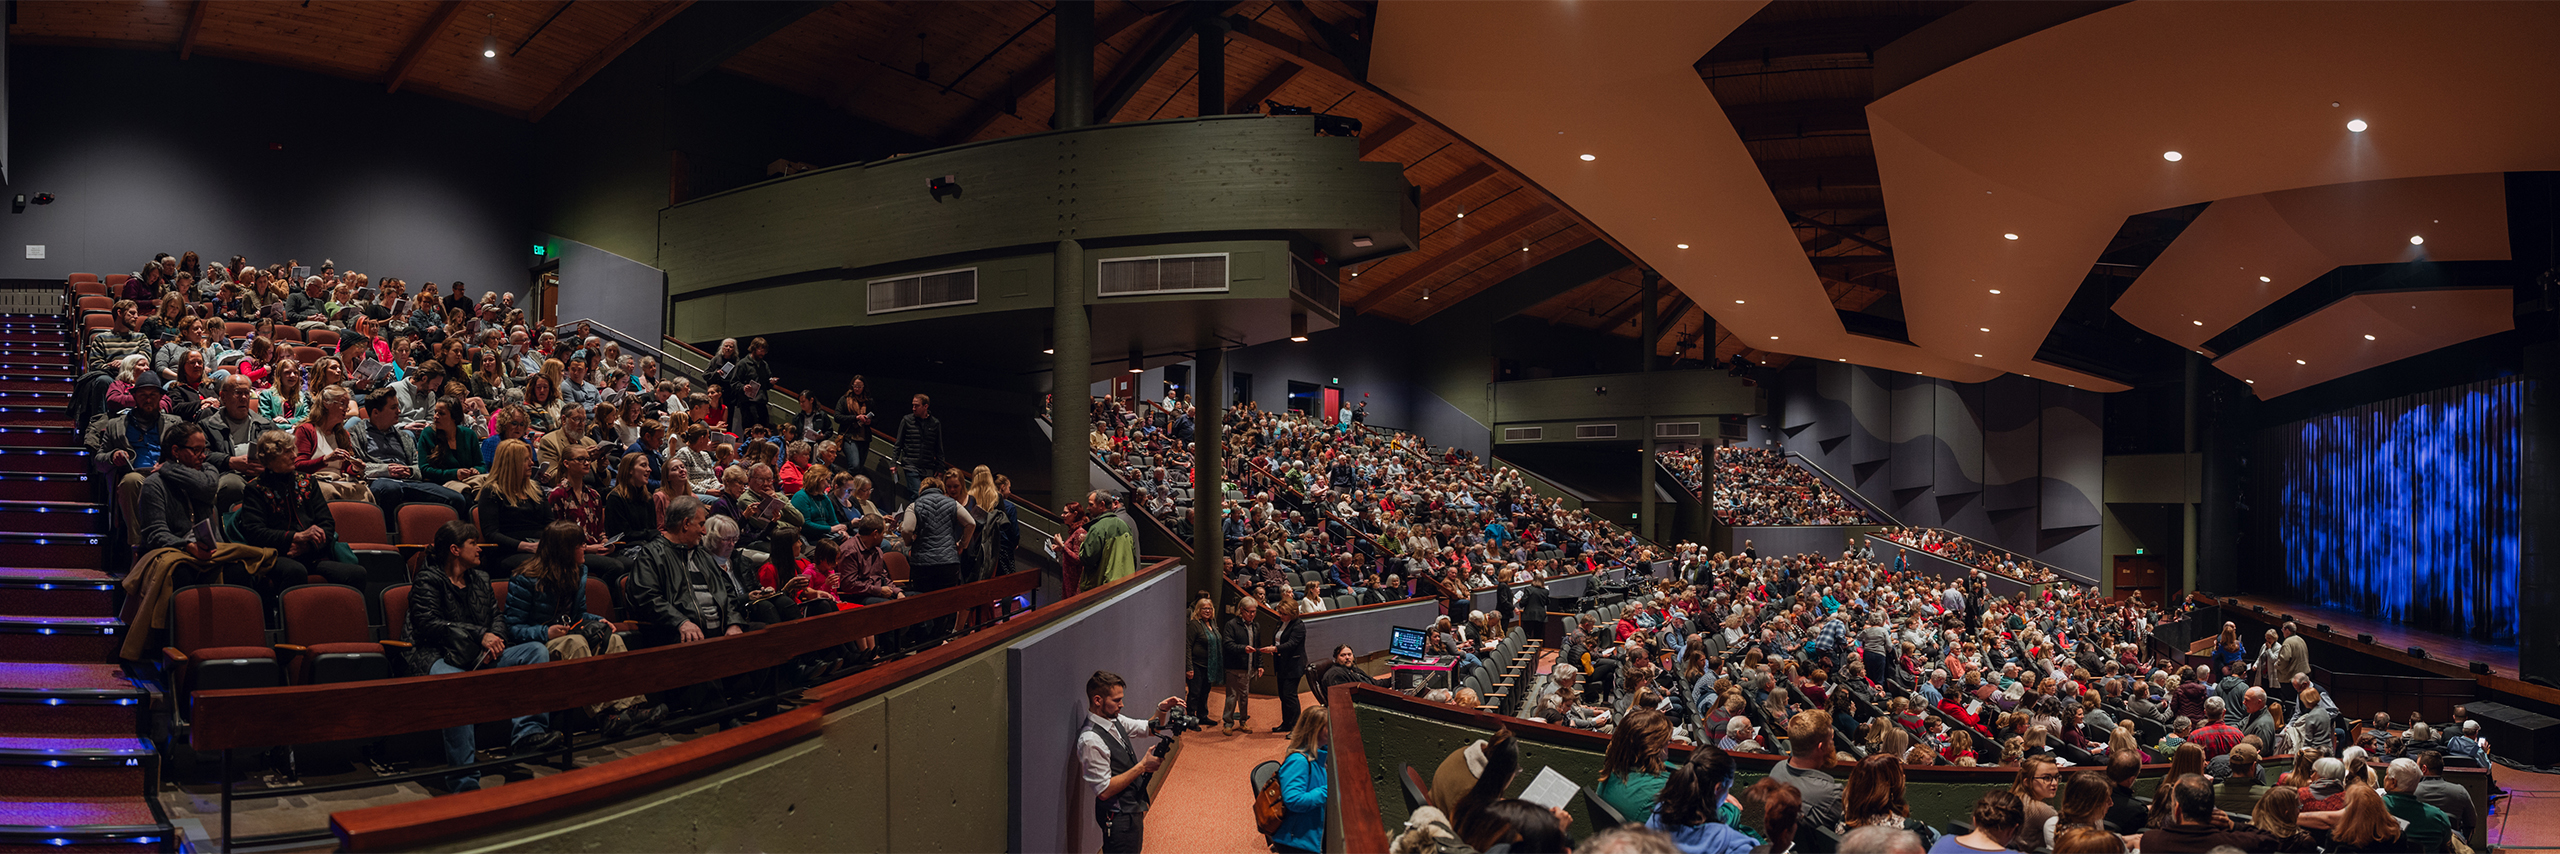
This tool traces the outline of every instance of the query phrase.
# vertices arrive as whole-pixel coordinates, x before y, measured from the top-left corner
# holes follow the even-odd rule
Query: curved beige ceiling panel
[[[2506,289],[2467,289],[2358,294],[2342,300],[2253,341],[2214,362],[2216,367],[2248,383],[2259,398],[2272,398],[2322,382],[2473,339],[2513,329],[2513,292]]]
[[[2214,201],[2142,274],[2114,305],[2114,310],[2133,324],[2192,350],[2307,283],[2340,266],[2394,263],[2424,259],[2439,261],[2507,260],[2510,255],[2502,175],[2494,173],[2400,179],[2325,186]],[[2411,236],[2424,237],[2423,245],[2411,245]]]
[[[1755,162],[1693,66],[1700,57],[1760,9],[1761,3],[1541,2],[1430,2],[1381,4],[1370,81],[1426,113],[1564,200],[1758,349],[1971,381],[1988,380],[1998,372],[1898,343],[1848,334]]]
[[[2560,88],[2560,64],[2549,60],[2549,43],[2560,34],[2560,4],[2371,2],[2205,3],[2138,2],[2115,7],[2024,37],[1939,71],[1869,105],[1868,114],[1893,230],[1909,334],[1917,345],[1950,358],[1989,352],[1993,368],[2034,370],[2026,361],[2126,216],[2195,202],[2381,179],[2560,168],[2560,111],[2535,108]],[[1985,319],[2034,331],[2000,346],[1980,341]],[[2346,128],[2352,118],[2370,123],[2360,134]]]

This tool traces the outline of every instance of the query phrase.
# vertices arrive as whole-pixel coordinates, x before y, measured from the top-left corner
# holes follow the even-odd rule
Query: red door
[[[1339,420],[1339,411],[1342,405],[1342,391],[1337,387],[1328,386],[1322,390],[1322,413],[1324,421],[1329,424]]]

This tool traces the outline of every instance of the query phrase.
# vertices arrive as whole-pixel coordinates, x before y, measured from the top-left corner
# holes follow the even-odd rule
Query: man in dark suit
[[[1286,733],[1294,730],[1300,711],[1299,684],[1301,677],[1307,675],[1306,634],[1299,600],[1282,597],[1276,605],[1283,621],[1274,636],[1273,667],[1281,709],[1281,719],[1271,732]]]
[[[1530,576],[1523,585],[1519,609],[1521,624],[1528,639],[1543,641],[1547,639],[1546,630],[1550,600],[1542,579]]]
[[[2103,819],[2112,824],[2119,833],[2138,834],[2147,828],[2149,807],[2135,799],[2132,788],[2133,781],[2139,775],[2142,766],[2141,757],[2135,750],[2116,751],[2109,760],[2107,772],[2114,785],[2112,802]]]

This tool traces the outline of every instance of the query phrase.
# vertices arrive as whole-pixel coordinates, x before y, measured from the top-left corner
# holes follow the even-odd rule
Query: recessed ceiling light
[[[1973,354],[1975,358],[1984,358],[1983,354]]]
[[[1845,358],[1841,358],[1837,360],[1843,362],[1849,361]]]
[[[1769,340],[1779,340],[1779,336],[1769,336]]]
[[[1144,370],[1140,368],[1130,368],[1127,372],[1134,374],[1139,374],[1144,373]]]
[[[1054,348],[1049,348],[1042,351],[1045,354],[1054,355]]]
[[[1979,330],[1986,333],[1990,331],[1987,327],[1980,327]]]
[[[1580,160],[1588,162],[1596,160],[1596,156],[1588,153],[1580,155]]]
[[[2307,365],[2307,361],[2300,359],[2295,359],[2297,365]]]
[[[2423,236],[2417,235],[2412,235],[2409,239],[2409,243],[2413,245],[2421,245],[2425,242]]]
[[[1523,246],[1521,249],[1522,252],[1525,253],[1530,251],[1529,247]]]
[[[1736,304],[1745,304],[1745,300],[1738,299],[1733,301]]]
[[[2368,127],[2368,123],[2361,119],[2353,119],[2348,122],[2346,126],[2349,131],[2359,133],[2364,132]]]
[[[484,49],[484,58],[495,58],[497,54],[494,49]]]
[[[1456,213],[1455,218],[1460,219],[1465,218],[1466,214],[1463,210]]]
[[[1676,244],[1676,248],[1685,250],[1690,248],[1690,245],[1685,243],[1679,243],[1681,244]]]
[[[2271,283],[2272,279],[2269,277],[2263,275],[2258,277],[2259,281],[2263,283]]]
[[[2377,340],[2375,336],[2371,334],[2367,334],[2363,336],[2365,340],[2372,341]]]
[[[2162,156],[2166,161],[2173,162],[2177,162],[2183,159],[2182,153],[2173,150],[2164,152]]]
[[[1304,342],[1309,339],[1305,336],[1293,336],[1288,339],[1293,342]]]
[[[2014,233],[2004,233],[2003,237],[2008,240],[2018,240],[2019,236]]]
[[[2194,325],[2199,326],[2205,325],[2199,320],[2195,320],[2197,321],[2192,321]]]
[[[2244,382],[2250,384],[2254,384],[2254,379],[2244,379]]]
[[[2002,293],[2000,289],[1989,289],[1989,293],[1994,295],[1998,295]]]

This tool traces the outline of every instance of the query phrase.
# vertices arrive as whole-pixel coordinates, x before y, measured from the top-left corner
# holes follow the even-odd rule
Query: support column
[[[1639,341],[1640,347],[1639,370],[1648,372],[1656,369],[1656,343],[1660,336],[1660,319],[1658,315],[1658,304],[1660,276],[1652,270],[1645,270],[1642,274],[1640,287],[1641,313]]]
[[[1197,80],[1198,114],[1203,117],[1226,114],[1228,107],[1225,95],[1225,75],[1224,44],[1231,25],[1224,15],[1215,15],[1204,20],[1197,26],[1197,43],[1199,72]]]
[[[2202,358],[2200,354],[2190,352],[2185,354],[2182,424],[2182,451],[2190,460],[2199,450],[2198,438],[2201,397],[2199,388]],[[2193,592],[2198,589],[2199,507],[2195,502],[2182,501],[2181,581],[2181,592]],[[2200,475],[2200,467],[2186,464],[2182,459],[2182,478]],[[2189,488],[2187,494],[2200,496],[2199,484],[2184,484]],[[2239,591],[2225,590],[2219,592],[2228,596]]]
[[[1093,39],[1094,19],[1094,3],[1090,0],[1058,0],[1055,11],[1055,54],[1058,66],[1054,87],[1053,129],[1070,129],[1091,126],[1094,109]]]
[[[1089,458],[1091,358],[1090,322],[1083,296],[1083,251],[1077,240],[1060,240],[1055,249],[1053,333],[1052,408],[1053,441],[1052,482],[1053,503],[1058,508],[1083,500],[1092,483]]]
[[[2549,684],[2560,682],[2560,336],[2551,333],[2551,315],[2543,314],[2522,350],[2524,397],[2519,428],[2520,461],[2518,470],[2520,551],[2518,610],[2519,676]]]
[[[1657,514],[1656,483],[1656,446],[1651,413],[1656,405],[1651,384],[1648,380],[1643,387],[1640,399],[1647,416],[1642,420],[1641,457],[1638,474],[1639,499],[1635,530],[1646,539],[1654,539]],[[1660,335],[1658,308],[1660,275],[1648,268],[1642,272],[1640,284],[1639,370],[1645,372],[1656,371],[1655,343]]]
[[[1223,422],[1229,376],[1223,347],[1214,346],[1198,351],[1195,356],[1194,402],[1196,407],[1194,445],[1193,528],[1194,552],[1193,569],[1188,575],[1196,589],[1221,589],[1213,583],[1225,573],[1222,516],[1225,481],[1222,456]]]

